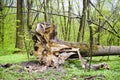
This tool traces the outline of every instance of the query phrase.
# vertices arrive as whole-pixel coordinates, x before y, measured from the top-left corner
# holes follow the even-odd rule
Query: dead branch
[[[81,16],[70,16],[59,14],[47,12],[47,14],[50,14],[58,16],[68,17],[72,19],[77,18],[79,18],[80,20]],[[32,9],[30,9],[30,10],[38,12],[44,13],[46,12],[38,10]]]
[[[75,51],[77,51],[79,58],[79,59],[81,62],[82,68],[89,69],[98,70],[102,68],[109,69],[110,69],[110,66],[106,63],[94,64],[88,65],[90,64],[86,63],[80,53],[80,50],[79,49],[75,49]]]

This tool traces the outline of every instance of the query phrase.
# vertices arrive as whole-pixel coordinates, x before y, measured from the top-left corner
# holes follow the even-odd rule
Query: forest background
[[[0,9],[0,43],[1,53],[5,54],[14,52],[16,50],[20,49],[24,49],[24,47],[26,41],[26,45],[30,47],[29,45],[31,37],[27,37],[29,36],[29,31],[31,30],[35,30],[37,23],[44,22],[48,22],[56,25],[57,27],[58,34],[58,38],[64,40],[64,41],[79,42],[89,43],[90,39],[90,27],[88,26],[92,26],[92,28],[93,44],[104,45],[111,46],[109,45],[114,45],[119,46],[120,43],[119,38],[120,29],[119,26],[120,25],[119,18],[120,13],[119,11],[120,5],[119,0],[95,0],[97,1],[91,0],[88,4],[87,0],[60,0],[40,0],[42,1],[37,0],[33,1],[34,0],[22,0],[17,2],[16,0],[1,0],[0,3],[1,4]]]

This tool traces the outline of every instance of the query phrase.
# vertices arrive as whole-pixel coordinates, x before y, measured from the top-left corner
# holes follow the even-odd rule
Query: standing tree
[[[27,0],[27,27],[29,32],[32,28],[31,24],[30,23],[30,10],[32,6],[33,1],[31,0]]]
[[[48,6],[49,0],[44,0],[43,4],[44,2],[44,16],[45,22],[48,22],[48,12],[47,14],[48,10]]]
[[[97,36],[97,44],[100,45],[100,29],[101,29],[101,27],[98,27],[98,36]],[[98,24],[101,26],[101,18],[100,17],[98,18]],[[99,10],[102,10],[100,9],[101,5],[100,4],[101,4],[100,2],[101,2],[101,0],[98,1],[98,7],[99,7]],[[100,15],[99,15],[100,16]]]
[[[89,38],[90,40],[89,44],[90,44],[89,54],[90,56],[89,67],[88,71],[90,71],[90,69],[92,58],[93,46],[92,48],[93,44],[93,34],[92,25],[91,27],[90,22],[88,22],[89,30],[90,30],[90,34]],[[87,19],[90,20],[90,5],[89,4],[90,0],[87,0]]]
[[[2,0],[0,0],[0,43],[3,49],[4,45],[4,20],[3,9]]]
[[[68,30],[67,35],[67,39],[69,42],[70,38],[71,28],[71,24],[72,22],[70,16],[71,18],[72,8],[72,3],[71,5],[72,1],[70,0],[68,0],[68,5],[69,3],[68,8],[68,20],[67,25],[68,29],[67,27]]]
[[[80,40],[80,36],[82,36],[81,39],[83,43],[84,37],[84,33],[86,21],[86,16],[87,4],[87,0],[83,0],[83,4],[82,17],[80,23],[80,25],[77,39],[78,43]]]
[[[16,34],[16,43],[15,47],[21,49],[23,48],[23,31],[24,33],[23,28],[23,8],[22,10],[23,6],[23,0],[17,0],[17,21]]]
[[[62,27],[63,36],[64,40],[67,40],[67,36],[66,33],[67,35],[66,24],[66,17],[64,16],[63,19],[63,24],[64,22],[63,26],[65,27]],[[65,14],[65,8],[64,1],[63,0],[61,1],[62,3],[62,11],[63,15],[66,15]]]

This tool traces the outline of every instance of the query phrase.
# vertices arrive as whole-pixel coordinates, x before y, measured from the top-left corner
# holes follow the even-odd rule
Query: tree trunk
[[[62,18],[64,18],[63,23],[64,21],[64,25],[62,27],[62,31],[64,40],[67,40],[67,27],[66,20],[67,20],[65,16]],[[62,1],[62,10],[64,16],[65,14],[65,10],[64,1]]]
[[[91,55],[94,56],[101,56],[114,55],[120,55],[120,46],[98,46],[98,49]]]
[[[97,36],[97,44],[100,45],[100,29],[101,29],[101,27],[98,27],[98,36]],[[98,1],[98,6],[100,11],[101,11],[101,8],[100,7],[101,7],[101,3],[100,4],[101,0]],[[101,26],[101,18],[99,16],[98,23],[99,23],[99,25]],[[99,15],[100,16],[100,15]]]
[[[0,45],[3,49],[4,45],[4,20],[3,9],[2,0],[0,0]]]
[[[90,58],[88,67],[88,71],[90,71],[90,68],[92,59],[93,47],[92,48],[93,42],[93,34],[92,25],[91,27],[89,21],[88,24],[90,32],[89,38],[90,40],[89,45],[90,43],[89,55],[90,53]],[[91,0],[87,0],[87,19],[90,20],[90,8],[89,1]]]
[[[30,23],[30,11],[32,4],[32,0],[27,0],[27,12],[28,10],[27,15],[27,26],[29,33],[32,28],[31,24]]]
[[[97,45],[93,45],[92,50],[93,48],[91,56],[102,56],[115,55],[120,55],[120,46],[103,46]],[[72,43],[64,42],[62,43],[71,47],[80,48],[80,52],[83,57],[89,57],[90,55],[89,50],[90,48],[88,44],[78,43]],[[79,56],[76,54],[72,56],[71,57],[71,58],[74,57],[72,58],[77,57]]]
[[[43,0],[44,2],[44,13],[45,11],[44,16],[45,22],[48,22],[48,15],[47,10],[48,12],[48,4],[49,0]]]
[[[72,7],[72,1],[70,0],[68,2],[69,6],[68,7],[68,14],[69,18],[68,16],[67,28],[68,32],[67,33],[67,40],[70,41],[71,29],[71,25],[72,21],[70,17],[71,17]]]
[[[86,16],[87,4],[87,0],[83,0],[83,5],[82,18],[81,18],[79,30],[77,40],[79,43],[80,39],[80,37],[83,43],[84,40],[84,33],[86,21]]]
[[[16,34],[16,43],[15,47],[21,49],[23,48],[23,35],[24,37],[23,32],[23,15],[22,11],[23,13],[22,7],[23,9],[23,0],[17,0],[17,21]]]

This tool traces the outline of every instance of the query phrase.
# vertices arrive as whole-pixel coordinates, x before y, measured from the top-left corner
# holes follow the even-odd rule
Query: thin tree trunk
[[[101,27],[98,27],[97,45],[100,45],[100,29],[101,29]],[[98,22],[100,26],[101,26],[101,18],[100,17],[98,18]],[[98,7],[99,7],[99,9],[101,11],[100,7],[102,6],[100,5],[101,3],[100,2],[101,0],[98,1]],[[100,15],[99,15],[100,16]]]
[[[48,12],[47,14],[48,8],[48,4],[49,0],[43,0],[44,2],[43,1],[44,5],[44,13],[45,11],[44,16],[45,22],[48,22]]]
[[[24,35],[27,34],[25,32],[28,32],[29,36],[28,34],[27,38],[28,36],[30,40],[30,34],[32,27],[32,23],[30,23],[30,17],[31,13],[30,15],[30,10],[32,6],[33,1],[32,0],[28,0],[26,1],[27,3],[27,31],[24,30]],[[28,41],[27,42],[26,37],[24,37],[24,43],[27,54],[28,59],[29,61],[29,55],[31,51],[31,50],[30,47],[31,49],[30,41]],[[28,46],[29,46],[29,47],[28,48]]]
[[[80,39],[80,37],[83,43],[84,40],[84,33],[86,21],[86,16],[87,4],[87,0],[83,0],[83,5],[82,18],[81,18],[79,30],[77,40],[79,43]]]
[[[71,18],[71,13],[72,9],[71,0],[69,0],[68,3],[69,4],[68,9],[68,16],[70,17],[68,17],[67,30],[68,31],[67,34],[67,40],[69,41],[70,40],[70,36],[71,26],[71,20],[70,16]]]
[[[0,0],[0,45],[3,49],[4,47],[4,21],[3,8],[2,0]]]
[[[62,16],[59,16],[59,25],[60,27],[59,28],[60,32],[64,31],[63,30],[63,25]],[[60,3],[62,3],[58,0],[57,1],[58,8],[57,11],[58,15],[60,15],[60,11],[61,13],[60,8]],[[59,33],[61,34],[57,33],[59,38],[63,38],[64,34],[64,33]],[[58,28],[57,27],[57,29],[58,29]]]
[[[88,23],[88,24],[90,32],[90,36],[89,37],[90,41],[89,44],[90,42],[90,47],[89,52],[90,56],[89,67],[88,71],[90,71],[90,68],[92,60],[93,46],[92,48],[93,42],[93,34],[92,25],[91,27],[89,21]],[[90,0],[87,0],[87,12],[88,16],[87,14],[88,21],[90,18],[90,5],[89,4]]]
[[[50,13],[53,13],[53,4],[52,0],[50,1],[50,5],[49,7],[50,9],[49,8]],[[53,23],[55,22],[53,17],[54,16],[50,14],[49,16],[49,20],[52,24]]]
[[[62,27],[63,36],[64,40],[67,40],[67,32],[66,21],[66,17],[64,16],[63,19],[64,17],[64,27]],[[65,11],[64,2],[62,0],[62,6],[63,16],[64,14],[65,15]]]
[[[23,35],[24,37],[23,32],[24,34],[23,29],[23,8],[22,10],[23,6],[23,0],[17,0],[17,21],[16,34],[16,43],[15,47],[21,49],[23,48]]]
[[[29,33],[30,31],[32,28],[32,27],[30,23],[30,11],[32,4],[32,0],[27,0],[27,10],[28,8],[27,17],[27,25]]]

